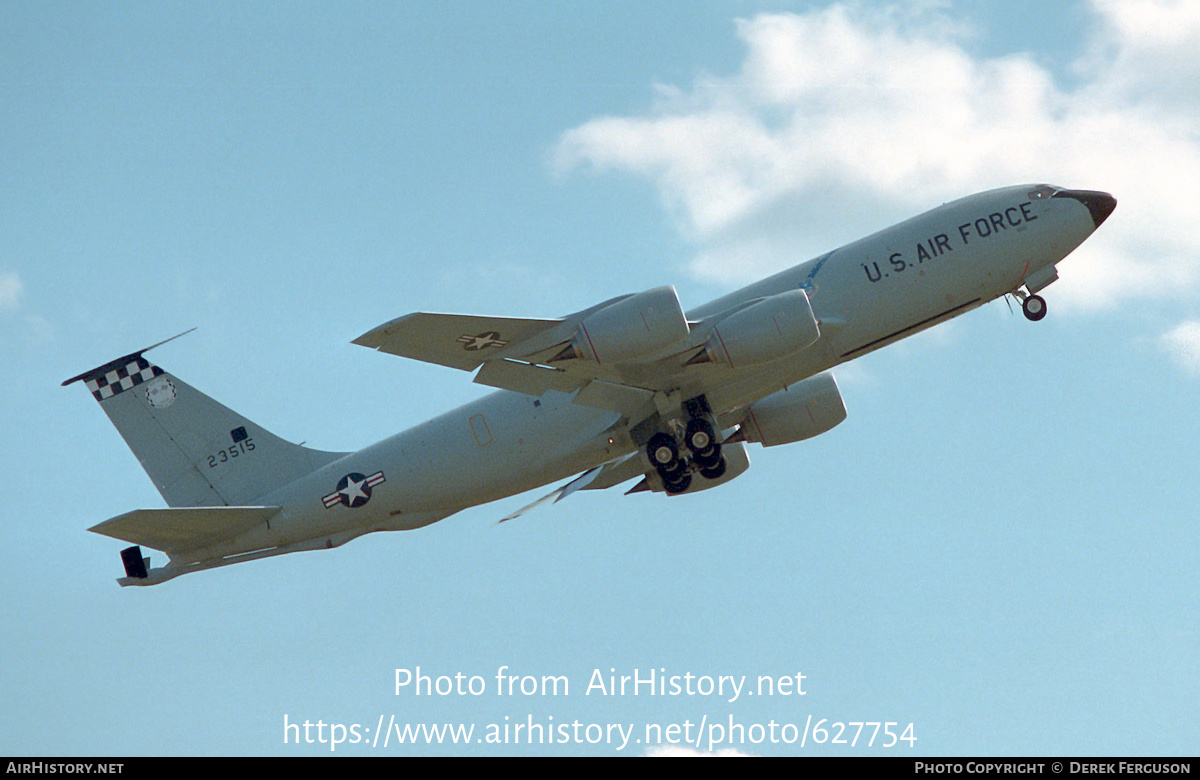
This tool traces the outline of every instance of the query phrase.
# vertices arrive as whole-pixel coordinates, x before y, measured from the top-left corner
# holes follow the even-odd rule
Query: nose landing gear
[[[1047,310],[1046,301],[1040,296],[1035,294],[1026,296],[1022,302],[1022,308],[1024,316],[1031,321],[1038,321],[1042,319],[1046,316]]]
[[[1053,263],[1042,266],[1031,273],[1022,277],[1023,285],[1012,291],[1012,295],[1021,302],[1024,316],[1031,321],[1038,321],[1044,318],[1047,312],[1046,301],[1038,293],[1058,278],[1056,267]]]
[[[1009,293],[1015,298],[1020,301],[1023,313],[1026,319],[1030,321],[1039,321],[1045,317],[1047,313],[1047,305],[1045,300],[1040,295],[1027,293],[1023,290],[1019,288]]]

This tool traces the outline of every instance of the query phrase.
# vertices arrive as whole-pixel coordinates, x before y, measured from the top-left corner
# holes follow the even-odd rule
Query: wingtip
[[[385,338],[388,334],[390,329],[396,325],[399,321],[405,319],[405,316],[388,321],[369,330],[351,341],[352,344],[378,350],[383,346]]]

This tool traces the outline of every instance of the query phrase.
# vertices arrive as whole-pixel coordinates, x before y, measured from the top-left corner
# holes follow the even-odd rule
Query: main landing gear
[[[688,452],[686,457],[682,455],[679,441],[671,433],[660,431],[652,436],[646,446],[647,455],[661,478],[666,492],[673,495],[684,492],[691,486],[693,466],[705,479],[716,480],[725,474],[726,466],[716,432],[706,416],[692,416],[686,424],[682,441]]]

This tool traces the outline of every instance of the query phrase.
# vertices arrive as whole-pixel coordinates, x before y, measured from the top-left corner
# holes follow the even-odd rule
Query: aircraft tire
[[[723,462],[720,446],[714,443],[709,449],[703,452],[694,454],[691,461],[702,470],[715,468],[718,464]]]
[[[665,468],[670,471],[674,471],[673,464],[679,461],[679,450],[678,445],[673,437],[665,433],[656,433],[647,444],[647,453],[651,463],[660,471]]]
[[[669,480],[664,478],[663,482],[665,491],[669,494],[679,494],[687,491],[691,484],[692,477],[690,473],[685,471],[679,479],[675,480]]]
[[[713,467],[701,467],[700,473],[705,479],[714,480],[721,478],[726,472],[726,462],[724,458],[720,458]]]
[[[1023,314],[1029,321],[1039,321],[1045,317],[1047,312],[1047,306],[1045,301],[1041,296],[1035,295],[1028,295],[1022,303]]]
[[[693,454],[700,455],[709,451],[716,443],[715,433],[712,427],[705,419],[697,417],[688,421],[684,438],[686,445]]]

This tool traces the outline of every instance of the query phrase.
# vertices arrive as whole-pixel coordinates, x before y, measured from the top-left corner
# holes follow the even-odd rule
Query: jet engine
[[[690,331],[686,316],[682,310],[674,286],[665,286],[632,295],[592,313],[583,320],[577,333],[570,343],[554,360],[577,358],[604,364],[619,363],[654,353],[686,337]]]
[[[828,431],[846,418],[847,413],[834,377],[827,372],[812,377],[761,399],[749,406],[741,423],[741,437],[747,441],[760,443],[768,447],[800,441]]]
[[[794,289],[762,300],[730,315],[717,324],[703,351],[690,362],[716,362],[738,367],[758,364],[782,357],[810,346],[819,338],[819,327],[804,289]]]

